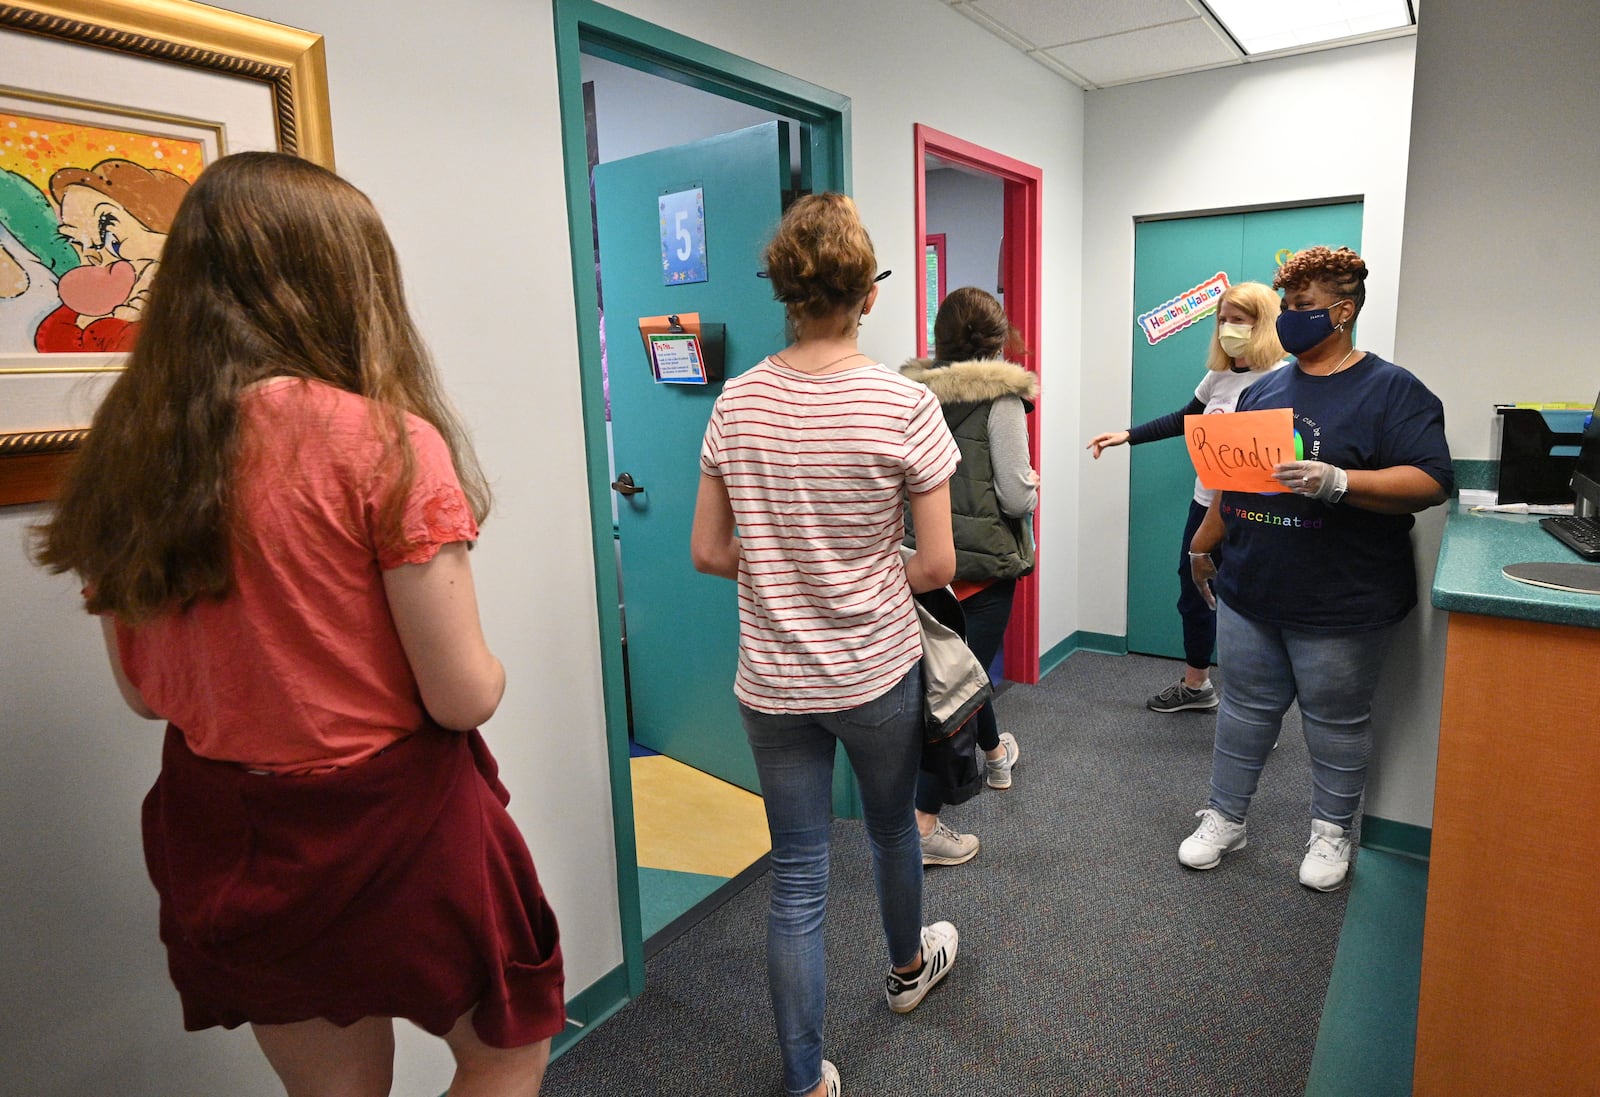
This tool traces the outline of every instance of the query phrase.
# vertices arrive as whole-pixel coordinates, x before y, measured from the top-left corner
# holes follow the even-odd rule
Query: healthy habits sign
[[[1225,272],[1219,272],[1205,281],[1137,317],[1137,321],[1149,344],[1153,345],[1211,314],[1217,308],[1220,298],[1230,285]]]

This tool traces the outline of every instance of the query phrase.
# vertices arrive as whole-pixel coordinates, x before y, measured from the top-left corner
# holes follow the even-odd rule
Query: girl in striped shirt
[[[837,1097],[839,1072],[821,1056],[824,997],[823,917],[826,902],[833,759],[842,742],[858,780],[890,961],[886,993],[891,1010],[908,1013],[950,969],[959,939],[949,922],[921,925],[922,855],[912,807],[921,750],[921,643],[912,593],[943,587],[955,573],[948,482],[960,457],[932,392],[858,351],[856,333],[877,298],[875,253],[849,197],[832,193],[801,198],[792,205],[765,253],[767,271],[796,341],[725,384],[706,431],[691,549],[696,569],[738,581],[741,649],[734,685],[760,779],[772,841],[772,896],[768,922],[768,974],[788,1094]],[[901,562],[906,496],[919,535],[916,554]]]

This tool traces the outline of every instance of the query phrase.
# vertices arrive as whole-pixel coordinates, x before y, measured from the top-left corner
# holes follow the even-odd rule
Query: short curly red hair
[[[1353,300],[1358,315],[1364,303],[1365,291],[1364,284],[1369,272],[1364,260],[1355,252],[1345,246],[1334,250],[1320,244],[1294,253],[1277,271],[1273,281],[1274,288],[1285,290],[1299,289],[1313,283],[1320,284],[1338,295]]]

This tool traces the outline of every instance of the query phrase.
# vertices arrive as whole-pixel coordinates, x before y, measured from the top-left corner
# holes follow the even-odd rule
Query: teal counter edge
[[[1537,587],[1507,579],[1501,570],[1505,565],[1522,562],[1584,563],[1581,559],[1539,527],[1537,516],[1472,513],[1453,502],[1446,521],[1431,593],[1432,604],[1441,610],[1600,629],[1600,594],[1569,593]]]

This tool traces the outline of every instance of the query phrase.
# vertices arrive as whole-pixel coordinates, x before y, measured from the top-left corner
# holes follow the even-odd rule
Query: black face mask
[[[1298,355],[1315,347],[1343,328],[1343,324],[1334,325],[1330,316],[1331,305],[1320,309],[1308,310],[1286,310],[1280,313],[1276,320],[1276,328],[1280,342],[1289,353]]]

